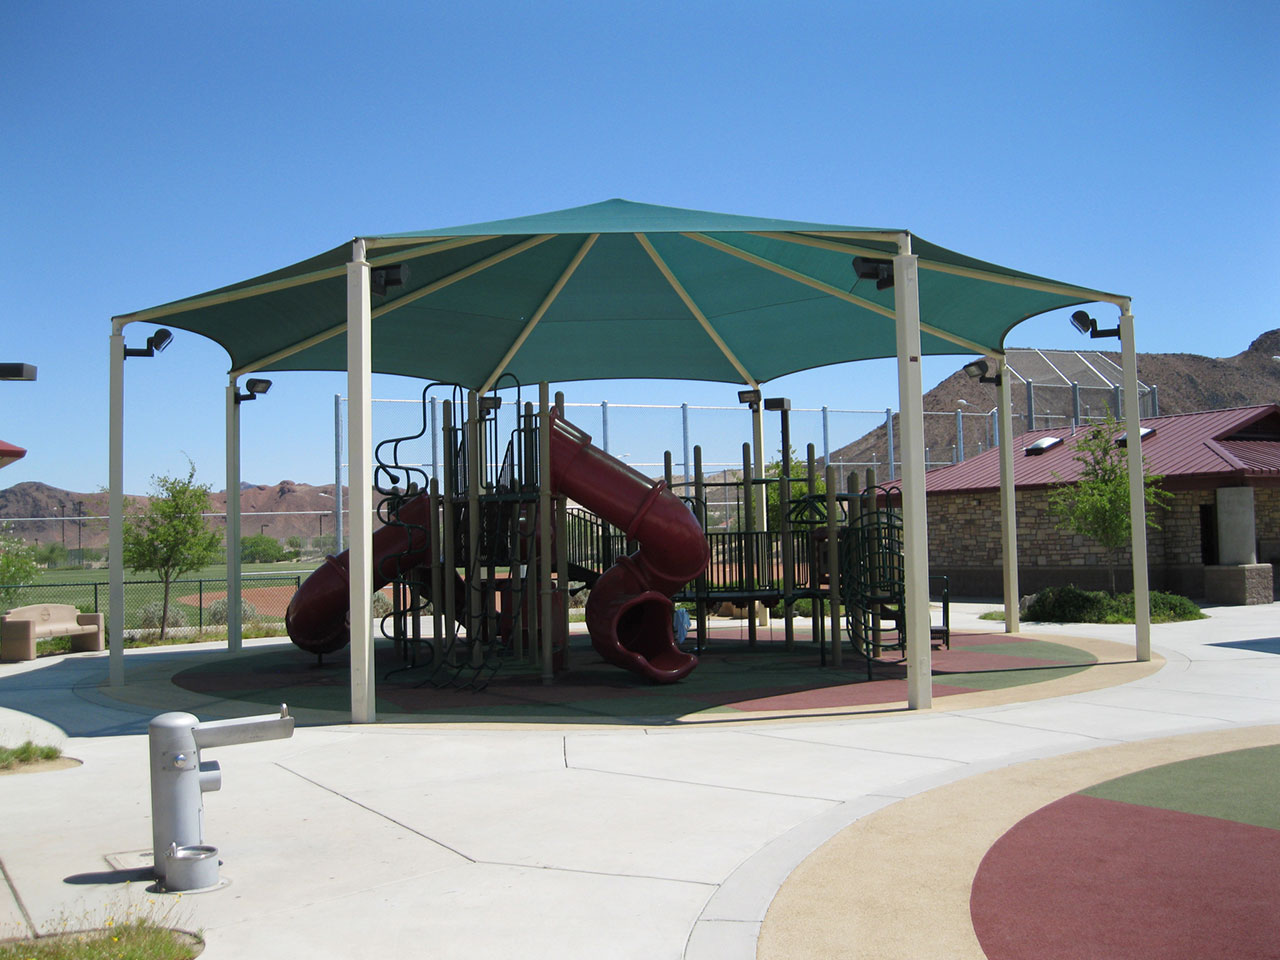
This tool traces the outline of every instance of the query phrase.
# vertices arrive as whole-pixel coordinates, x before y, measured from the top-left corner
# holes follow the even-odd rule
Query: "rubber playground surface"
[[[1280,779],[1280,728],[1271,726],[1129,744],[1011,767],[912,797],[848,828],[811,855],[783,884],[761,930],[758,960],[804,957],[945,957],[957,960],[1080,960],[1139,957],[1254,960],[1280,955],[1280,808],[1275,799]],[[910,929],[897,921],[908,891],[928,901],[931,922]],[[1131,770],[1091,784],[1095,776]]]
[[[677,684],[658,686],[602,661],[582,634],[573,634],[569,668],[545,685],[535,667],[510,659],[495,672],[410,665],[389,640],[377,643],[375,654],[379,717],[420,721],[617,722],[660,723],[822,714],[897,703],[907,700],[906,672],[899,652],[890,651],[873,663],[869,681],[866,662],[845,648],[841,667],[821,666],[819,650],[806,629],[797,629],[794,650],[786,651],[780,626],[761,630],[757,645],[750,647],[742,622],[712,627],[710,642],[694,672]],[[218,657],[176,671],[171,682],[188,691],[214,698],[274,705],[285,701],[301,718],[309,711],[350,711],[349,651],[328,655],[321,661],[287,643],[261,648],[234,659]],[[1077,646],[998,633],[955,633],[950,649],[933,649],[934,697],[1004,689],[1068,677],[1097,662],[1096,655]]]

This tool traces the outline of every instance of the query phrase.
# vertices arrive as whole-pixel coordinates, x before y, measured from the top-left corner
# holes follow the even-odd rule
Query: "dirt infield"
[[[252,604],[260,612],[271,612],[283,615],[297,588],[289,584],[277,586],[246,588],[242,590],[242,600]],[[178,602],[207,609],[217,600],[224,600],[227,594],[225,590],[219,591],[205,591],[201,594],[191,594],[177,598]]]

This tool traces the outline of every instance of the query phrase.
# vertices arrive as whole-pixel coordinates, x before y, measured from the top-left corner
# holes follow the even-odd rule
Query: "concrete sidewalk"
[[[181,691],[156,679],[132,703],[105,690],[106,657],[81,655],[0,668],[0,742],[53,741],[83,765],[55,772],[0,777],[0,856],[8,882],[0,893],[0,920],[7,935],[83,926],[136,909],[171,914],[169,924],[206,931],[205,958],[310,957],[735,958],[755,957],[765,914],[793,870],[844,828],[905,798],[1024,762],[1126,743],[1280,723],[1280,645],[1276,605],[1209,609],[1210,620],[1153,627],[1153,645],[1166,661],[1160,670],[1118,686],[1023,702],[953,709],[946,699],[921,714],[894,708],[834,719],[744,721],[691,727],[377,724],[300,727],[291,739],[207,751],[223,768],[223,789],[205,796],[205,834],[224,860],[221,889],[180,898],[148,891],[138,852],[151,848],[145,724],[157,712],[190,708]],[[1075,635],[1132,645],[1132,627],[1029,625],[1025,635]],[[194,650],[130,651],[127,675],[162,675]],[[953,605],[953,629],[990,628],[975,618],[986,606]],[[241,715],[265,712],[245,703]]]

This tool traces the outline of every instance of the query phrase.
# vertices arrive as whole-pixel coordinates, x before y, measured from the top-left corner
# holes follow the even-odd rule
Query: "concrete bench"
[[[36,640],[66,636],[71,639],[72,652],[99,651],[104,649],[104,617],[102,613],[81,614],[74,605],[49,603],[25,606],[12,609],[0,618],[0,660],[33,660],[36,656]]]

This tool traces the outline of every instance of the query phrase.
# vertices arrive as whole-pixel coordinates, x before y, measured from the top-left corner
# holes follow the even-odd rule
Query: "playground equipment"
[[[537,412],[517,394],[513,413],[495,393],[482,397],[453,386],[452,398],[441,403],[442,476],[432,478],[412,454],[413,444],[428,437],[428,395],[437,383],[423,390],[421,430],[379,443],[375,476],[382,527],[373,536],[374,588],[390,588],[393,609],[382,620],[382,634],[395,640],[404,662],[396,671],[420,671],[423,684],[481,689],[505,663],[537,665],[546,683],[569,666],[568,615],[571,594],[587,588],[586,622],[594,650],[605,660],[660,684],[687,677],[709,642],[708,615],[722,603],[782,606],[786,649],[795,650],[796,603],[807,601],[813,609],[811,636],[823,664],[841,665],[846,634],[868,665],[887,650],[905,650],[901,520],[868,470],[866,486],[841,492],[834,469],[826,466],[823,489],[811,444],[804,471],[793,469],[783,408],[783,461],[778,476],[754,476],[752,449],[744,443],[741,476],[705,477],[700,447],[693,448],[694,477],[683,477],[684,496],[676,496],[668,453],[664,479],[652,480],[592,444],[590,436],[563,418],[563,393],[552,406],[544,383]],[[349,642],[348,555],[331,556],[298,590],[285,618],[297,646],[322,657]],[[693,607],[694,623],[684,650],[673,629],[676,602]],[[759,618],[746,618],[748,645],[759,642]],[[772,518],[758,530],[761,501]]]
[[[568,664],[567,592],[571,581],[592,587],[586,615],[593,646],[604,659],[657,682],[673,682],[687,675],[698,660],[675,645],[672,595],[707,565],[707,547],[696,519],[663,481],[653,481],[591,444],[589,435],[566,421],[544,399],[539,417],[528,403],[508,436],[499,436],[497,417],[501,399],[469,394],[463,429],[454,429],[454,400],[443,405],[446,458],[443,489],[419,467],[401,461],[401,448],[426,432],[426,389],[420,433],[379,443],[375,480],[383,499],[378,511],[385,525],[373,536],[375,590],[391,584],[394,610],[384,618],[383,631],[403,648],[411,670],[423,663],[432,669],[423,682],[480,688],[507,659],[534,659],[542,664],[544,680]],[[290,604],[285,621],[294,644],[319,656],[342,648],[349,640],[348,555],[331,557],[304,583]],[[571,497],[600,520],[575,519],[571,533],[565,498]],[[421,620],[429,613],[434,621],[429,642],[422,637]],[[623,554],[626,541],[639,545],[631,557]],[[565,544],[578,544],[571,563]]]

